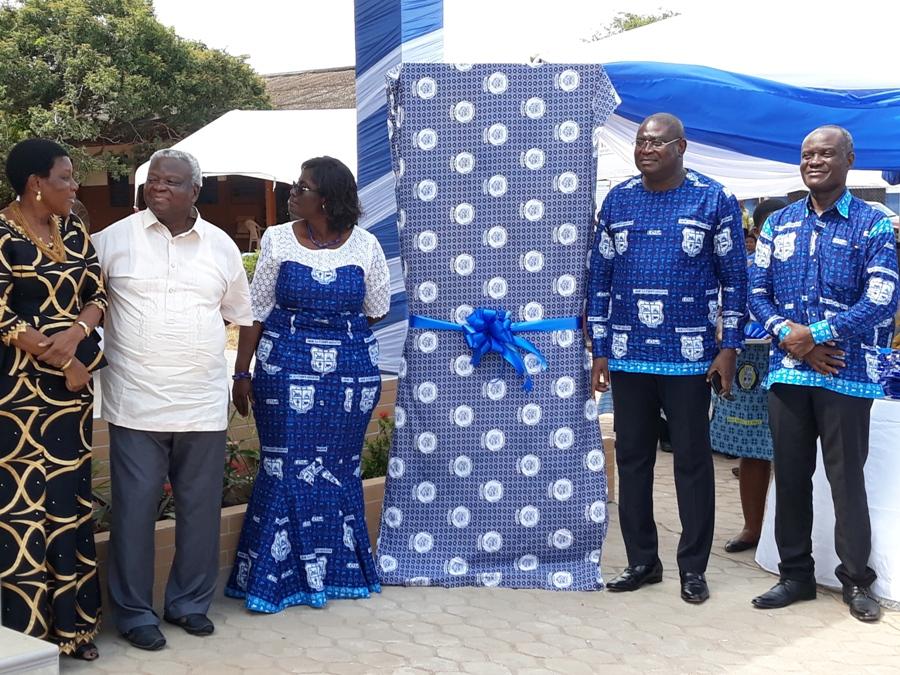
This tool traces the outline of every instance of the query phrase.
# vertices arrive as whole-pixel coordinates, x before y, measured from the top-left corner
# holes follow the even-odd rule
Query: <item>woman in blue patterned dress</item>
[[[738,478],[744,525],[739,533],[727,541],[724,548],[728,553],[738,553],[755,547],[760,537],[770,476],[773,453],[768,421],[767,392],[762,386],[768,373],[769,343],[765,331],[752,316],[745,326],[745,348],[738,357],[735,381],[732,390],[736,400],[730,401],[717,397],[713,400],[715,407],[710,429],[711,445],[717,451],[740,459]],[[757,235],[768,216],[784,207],[786,203],[779,199],[769,199],[759,203],[753,213],[753,229],[744,237],[748,255],[748,266],[752,265]]]
[[[321,608],[330,597],[366,597],[380,588],[367,533],[360,475],[360,454],[366,427],[379,397],[378,345],[369,326],[387,313],[390,302],[390,276],[382,248],[374,236],[356,225],[360,212],[355,181],[348,167],[331,157],[308,159],[291,191],[289,210],[294,221],[267,229],[261,241],[260,255],[251,288],[255,325],[241,328],[233,392],[235,407],[244,416],[252,403],[261,445],[260,467],[225,595],[244,599],[248,609],[271,613],[299,603]],[[255,352],[256,364],[251,383],[249,365]]]

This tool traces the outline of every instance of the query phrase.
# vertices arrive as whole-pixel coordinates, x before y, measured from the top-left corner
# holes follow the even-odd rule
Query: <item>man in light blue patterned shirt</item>
[[[683,166],[686,143],[682,122],[670,114],[656,114],[646,119],[639,128],[635,144],[635,163],[641,174],[611,189],[601,208],[591,258],[587,311],[593,345],[592,387],[605,392],[612,376],[616,436],[616,454],[620,484],[619,516],[628,557],[628,568],[607,586],[610,591],[632,591],[662,578],[652,500],[658,412],[663,408],[670,427],[679,511],[683,529],[677,555],[683,600],[698,604],[709,597],[705,574],[712,543],[714,522],[714,477],[709,435],[710,378],[720,378],[724,395],[729,393],[735,374],[736,349],[742,344],[742,324],[746,306],[747,276],[741,213],[736,200],[724,186]],[[723,330],[721,345],[716,342],[716,325],[721,315]]]
[[[869,592],[876,573],[867,565],[872,542],[863,470],[868,452],[869,414],[873,399],[884,395],[878,380],[878,349],[890,345],[897,302],[898,270],[894,234],[888,218],[848,192],[845,179],[854,159],[852,136],[842,127],[823,126],[808,134],[802,145],[800,171],[810,195],[771,215],[762,228],[751,273],[750,309],[774,338],[767,381],[777,495],[775,535],[780,555],[780,583],[752,601],[755,607],[769,609],[816,597],[811,541],[812,513],[812,477],[816,464],[816,440],[821,439],[825,471],[832,489],[836,517],[835,548],[841,563],[835,570],[852,615],[861,621],[878,621],[881,609]]]

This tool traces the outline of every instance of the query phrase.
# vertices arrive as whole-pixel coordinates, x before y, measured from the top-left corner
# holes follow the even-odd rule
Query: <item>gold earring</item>
[[[36,194],[36,201],[40,202],[42,199],[42,194],[40,190],[38,190]]]

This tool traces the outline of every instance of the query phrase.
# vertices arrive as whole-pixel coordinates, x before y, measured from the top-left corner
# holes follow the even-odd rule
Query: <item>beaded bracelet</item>
[[[236,372],[232,375],[232,379],[236,381],[239,380],[247,380],[252,379],[252,374],[247,371],[240,371]]]

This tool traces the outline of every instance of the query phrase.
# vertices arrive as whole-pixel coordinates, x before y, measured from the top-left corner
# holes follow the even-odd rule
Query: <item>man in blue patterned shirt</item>
[[[619,515],[629,566],[606,587],[611,591],[631,591],[662,580],[652,496],[659,409],[664,411],[670,427],[676,486],[682,530],[677,556],[683,600],[698,604],[709,597],[705,574],[712,543],[714,522],[714,476],[709,435],[710,378],[720,378],[723,394],[728,395],[734,377],[736,353],[742,342],[742,324],[746,303],[747,276],[740,209],[734,197],[722,185],[682,166],[686,145],[682,123],[670,114],[655,114],[642,122],[635,143],[634,160],[641,174],[611,189],[601,208],[591,258],[587,311],[593,346],[592,387],[605,392],[612,378],[616,436],[616,455],[620,485]],[[723,327],[721,346],[716,342],[716,324],[721,315]]]
[[[897,299],[898,270],[893,230],[888,218],[848,192],[845,179],[854,159],[852,136],[841,127],[823,126],[810,133],[802,144],[800,170],[810,196],[772,215],[763,226],[751,271],[750,309],[779,343],[772,348],[767,386],[777,494],[775,536],[780,555],[780,583],[753,601],[754,606],[769,610],[816,597],[814,562],[811,555],[812,477],[816,464],[816,440],[821,439],[825,471],[832,489],[836,517],[835,548],[841,563],[835,570],[852,615],[861,621],[877,621],[881,610],[868,589],[877,577],[867,565],[871,546],[870,525],[863,471],[868,451],[869,414],[873,399],[884,395],[878,381],[878,348],[890,346]]]

